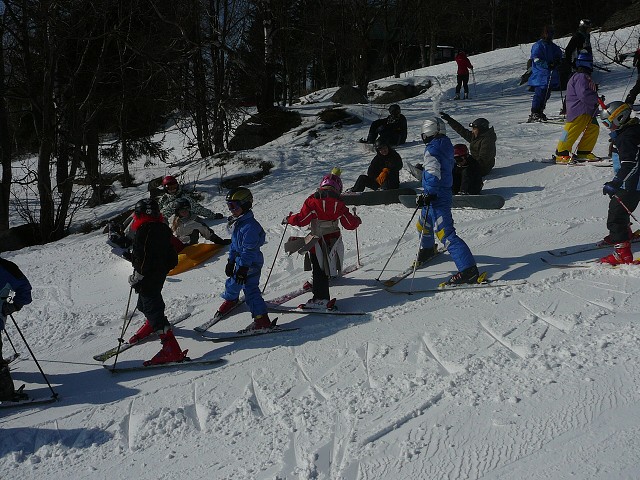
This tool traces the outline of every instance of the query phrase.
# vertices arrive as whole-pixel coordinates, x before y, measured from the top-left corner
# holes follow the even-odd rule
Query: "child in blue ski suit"
[[[267,307],[262,297],[259,286],[259,281],[264,260],[260,247],[265,244],[266,235],[262,227],[254,217],[252,210],[253,197],[249,189],[242,186],[229,191],[226,197],[227,205],[232,216],[229,222],[229,227],[231,231],[231,241],[225,273],[228,278],[225,284],[225,291],[221,296],[225,300],[218,309],[219,314],[225,314],[238,303],[240,291],[244,291],[245,299],[254,320],[243,332],[271,328],[271,322],[267,313]]]
[[[446,135],[446,127],[444,121],[436,117],[424,121],[422,128],[422,139],[426,145],[423,160],[423,174],[422,178],[423,194],[418,197],[418,206],[423,206],[422,211],[417,227],[421,235],[420,249],[418,255],[418,263],[423,263],[436,253],[434,233],[450,254],[458,270],[446,283],[452,285],[477,282],[479,274],[474,257],[466,244],[456,233],[451,211],[452,199],[453,170],[455,163],[452,143]]]

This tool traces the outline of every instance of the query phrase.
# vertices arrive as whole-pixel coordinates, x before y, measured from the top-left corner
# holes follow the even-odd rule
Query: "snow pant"
[[[312,278],[313,286],[312,291],[314,299],[330,300],[329,285],[329,278],[323,269],[319,262],[315,252],[310,252],[310,256],[312,265]],[[319,249],[319,246],[315,247]]]
[[[235,275],[227,279],[225,285],[225,290],[221,296],[225,300],[233,301],[238,299],[241,291],[244,291],[245,301],[254,319],[258,315],[263,315],[267,313],[267,307],[260,290],[259,283],[261,272],[261,267],[250,267],[245,284],[240,284],[235,280]]]
[[[469,167],[462,167],[455,165],[453,172],[453,187],[452,189],[454,194],[467,194],[476,195],[480,193],[483,186],[482,177],[480,173]]]
[[[423,207],[417,226],[419,232],[422,231],[422,236],[420,248],[432,249],[435,244],[434,234],[447,250],[451,256],[459,272],[477,264],[468,246],[462,239],[458,237],[455,230],[451,211],[452,197],[443,198],[439,197],[428,206],[430,207]],[[428,208],[428,217],[424,217]]]
[[[373,190],[379,190],[380,186],[375,179],[373,179],[367,175],[360,175],[357,179],[354,185],[351,189],[352,192],[363,192],[367,187]]]
[[[546,107],[546,103],[549,98],[551,94],[551,90],[550,86],[544,85],[546,86],[536,86],[534,89],[534,94],[532,100],[531,113],[537,113],[542,114]]]
[[[469,77],[469,73],[465,74],[458,74],[457,76],[456,95],[459,95],[462,86],[464,93],[468,95],[469,91],[468,85]]]
[[[15,390],[12,378],[11,377],[9,367],[2,362],[0,365],[0,401],[8,401],[13,400]]]
[[[582,114],[572,121],[565,123],[564,128],[558,143],[556,150],[558,153],[565,152],[571,152],[574,144],[581,134],[584,133],[580,139],[577,148],[577,154],[586,154],[591,153],[597,141],[599,133],[599,126],[595,117],[587,114]]]
[[[389,128],[387,126],[387,118],[376,120],[371,124],[368,135],[367,139],[367,143],[373,144],[378,137],[387,143],[392,146],[398,145],[400,138],[399,134],[395,133]]]
[[[609,203],[607,221],[607,228],[610,234],[610,238],[613,243],[619,243],[629,240],[629,234],[630,216],[624,208],[615,198],[612,198]],[[633,191],[621,190],[618,196],[622,203],[632,212],[634,211],[640,202],[640,191]]]
[[[640,69],[638,69],[638,76],[635,84],[630,91],[625,100],[625,104],[626,103],[630,105],[633,106],[634,103],[637,96],[640,92]]]
[[[137,305],[138,310],[142,312],[149,321],[154,331],[159,331],[171,326],[165,315],[165,304],[161,292],[166,277],[162,277],[162,281],[159,285],[157,280],[153,285],[149,285],[139,289]]]

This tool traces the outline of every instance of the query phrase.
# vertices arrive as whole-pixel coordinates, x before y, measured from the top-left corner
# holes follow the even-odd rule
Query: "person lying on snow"
[[[224,239],[215,234],[214,231],[199,220],[198,216],[192,213],[190,201],[184,197],[178,199],[175,203],[175,214],[169,219],[169,224],[175,237],[181,242],[176,249],[178,254],[187,246],[197,244],[200,236],[217,244],[222,245],[230,245],[231,239]]]

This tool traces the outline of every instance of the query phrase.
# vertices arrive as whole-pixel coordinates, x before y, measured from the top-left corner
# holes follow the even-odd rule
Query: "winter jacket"
[[[577,71],[570,79],[567,86],[566,97],[566,120],[570,122],[574,121],[579,116],[585,114],[593,117],[597,111],[599,105],[598,100],[598,96],[596,92],[596,86],[588,73],[581,71]]]
[[[620,163],[620,168],[612,181],[617,184],[623,189],[629,191],[640,191],[640,122],[637,118],[633,118],[616,131],[612,133],[613,142],[618,151]]]
[[[395,116],[389,115],[386,120],[385,124],[380,133],[380,137],[395,145],[400,145],[406,143],[407,133],[407,121],[405,116],[401,114]]]
[[[185,192],[180,185],[174,194],[166,193],[161,196],[158,200],[159,207],[161,212],[165,218],[168,218],[175,214],[175,202],[180,198],[185,198],[190,202],[191,206],[190,210],[192,214],[207,218],[214,217],[215,213],[198,203],[193,194]]]
[[[454,159],[453,150],[453,146],[449,138],[444,135],[438,135],[425,146],[423,158],[423,168],[422,185],[424,193],[434,195],[441,199],[451,198],[452,194]]]
[[[455,60],[457,64],[457,75],[469,75],[469,69],[474,69],[469,59],[464,53],[460,52],[455,56]]]
[[[245,266],[255,269],[260,269],[264,263],[264,259],[260,247],[264,245],[266,241],[266,235],[263,229],[259,223],[254,217],[254,213],[250,210],[237,218],[233,218],[228,226],[232,231],[231,241],[228,258],[229,261],[235,262],[237,268]]]
[[[571,64],[575,69],[575,61],[580,51],[585,50],[592,54],[592,49],[590,41],[590,34],[587,32],[577,31],[572,37],[565,48],[564,56],[566,63]]]
[[[320,189],[306,199],[299,213],[290,215],[287,220],[290,225],[302,227],[311,224],[311,233],[319,236],[340,234],[339,223],[347,230],[354,230],[360,225],[361,221],[359,217],[353,215],[337,193],[330,190]]]
[[[31,295],[32,287],[29,281],[16,264],[5,259],[0,258],[0,306],[5,298],[9,295],[10,291],[14,292],[13,302],[18,310],[23,306],[32,302],[32,297]]]
[[[551,89],[560,87],[560,78],[558,68],[563,57],[561,48],[552,41],[546,41],[541,39],[533,44],[531,51],[532,67],[532,73],[528,81],[528,86],[539,87],[546,87],[548,84]]]
[[[169,224],[175,237],[176,237],[184,244],[191,244],[191,236],[194,230],[196,231],[206,239],[215,242],[218,237],[213,233],[211,229],[199,221],[197,215],[192,214],[188,217],[183,218],[175,215],[169,220]]]
[[[470,144],[469,147],[470,155],[477,161],[481,168],[481,173],[484,177],[492,170],[495,165],[496,149],[496,144],[497,138],[493,127],[483,131],[479,132],[478,136],[474,137],[472,130],[468,129],[452,118],[447,116],[446,120],[453,129]]]
[[[161,217],[153,217],[143,214],[134,218],[135,232],[132,248],[132,263],[135,270],[145,277],[134,287],[138,293],[143,294],[160,290],[169,271],[173,269],[178,263],[178,256],[171,244],[172,231]]]
[[[383,155],[379,153],[373,158],[368,168],[367,175],[369,178],[375,181],[379,176],[384,168],[388,169],[388,173],[385,180],[380,187],[383,189],[394,189],[399,188],[399,173],[403,166],[402,160],[399,154],[393,149],[389,147],[388,155]]]

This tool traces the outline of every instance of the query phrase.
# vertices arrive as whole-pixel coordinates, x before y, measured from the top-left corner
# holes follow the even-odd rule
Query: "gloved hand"
[[[5,300],[2,305],[1,311],[3,316],[7,317],[15,312],[20,310],[21,306],[17,305],[18,304],[8,302]]]
[[[210,239],[212,241],[216,244],[221,245],[228,245],[232,242],[231,241],[230,239],[224,239],[220,237],[213,232],[213,230],[209,229]]]
[[[620,183],[614,180],[609,182],[608,182],[603,185],[603,195],[608,195],[610,196],[617,195],[619,191]]]
[[[235,279],[237,283],[241,285],[245,284],[247,279],[249,268],[250,267],[244,266],[238,268],[235,275]]]
[[[449,115],[444,112],[440,112],[440,116],[443,120],[447,121],[447,122],[451,120],[451,117]]]
[[[218,241],[214,243],[216,243],[222,245],[230,245],[231,243],[231,239],[221,239]]]
[[[556,65],[554,62],[550,62],[549,64],[548,62],[548,69],[551,70],[555,69]]]
[[[225,274],[227,277],[231,277],[234,275],[235,261],[231,260],[228,260],[227,264],[225,267]]]
[[[389,169],[384,167],[376,179],[376,183],[381,186],[383,185],[386,180],[389,173]]]
[[[431,194],[427,194],[423,193],[423,194],[417,196],[416,199],[416,206],[419,207],[423,207],[428,205],[433,201],[437,199],[437,195]]]
[[[131,275],[130,275],[128,279],[129,285],[133,287],[139,283],[145,277],[137,271],[133,271],[135,272]]]
[[[217,220],[225,218],[225,216],[223,214],[219,213],[215,213],[213,217],[213,219]]]
[[[290,217],[286,216],[282,219],[281,224],[283,225],[287,225],[288,223],[288,218]]]

